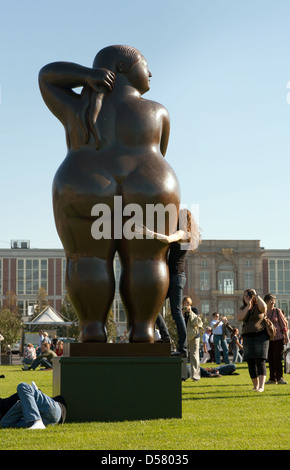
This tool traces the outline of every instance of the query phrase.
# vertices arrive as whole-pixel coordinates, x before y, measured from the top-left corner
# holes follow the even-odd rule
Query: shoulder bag
[[[273,341],[276,335],[277,330],[276,329],[276,328],[272,322],[267,316],[267,314],[264,314],[264,318],[266,330],[270,341]]]

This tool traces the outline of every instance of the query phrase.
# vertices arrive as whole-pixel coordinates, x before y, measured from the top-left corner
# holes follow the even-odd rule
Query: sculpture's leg
[[[73,257],[67,256],[66,283],[68,294],[78,314],[83,330],[83,341],[106,342],[107,335],[105,325],[107,316],[114,298],[115,288],[115,282],[113,268],[113,262],[111,259],[107,260],[91,257]]]
[[[130,342],[154,342],[154,325],[167,294],[169,283],[169,277],[166,259],[167,249],[163,248],[163,252],[157,256],[150,256],[146,257],[146,246],[155,242],[151,240],[138,240],[140,244],[138,252],[135,257],[129,250],[130,256],[123,257],[120,251],[120,256],[123,267],[120,280],[120,294],[127,313],[127,317]],[[145,256],[139,255],[143,253]]]

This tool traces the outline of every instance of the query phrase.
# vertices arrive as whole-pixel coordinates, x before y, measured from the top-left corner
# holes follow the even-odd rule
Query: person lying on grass
[[[2,428],[6,427],[33,429],[45,429],[48,424],[64,424],[66,417],[67,409],[64,397],[60,395],[51,398],[40,391],[35,383],[29,384],[24,382],[17,385],[17,393],[14,394],[7,398],[0,398],[0,424]]]

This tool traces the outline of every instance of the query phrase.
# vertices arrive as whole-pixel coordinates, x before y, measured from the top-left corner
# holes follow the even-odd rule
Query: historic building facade
[[[235,317],[242,302],[243,291],[248,288],[253,288],[262,296],[269,292],[276,294],[277,300],[277,306],[284,310],[289,320],[290,308],[290,250],[267,250],[261,247],[259,240],[203,240],[197,251],[186,254],[186,271],[187,281],[184,293],[191,296],[195,305],[201,313],[210,317],[216,311],[227,316],[231,324],[238,324]],[[41,286],[46,290],[49,303],[58,312],[66,294],[65,283],[65,270],[66,264],[64,250],[60,249],[31,249],[28,241],[12,241],[10,249],[0,249],[0,305],[8,292],[14,292],[17,296],[19,306],[22,316],[28,316],[36,302],[38,291]],[[116,293],[112,309],[121,334],[126,328],[126,317],[119,293],[120,264],[117,256],[114,263],[116,282]]]
[[[264,292],[270,292],[276,294],[276,306],[280,308],[285,312],[290,324],[290,250],[276,250],[266,250],[265,251],[262,257],[263,265],[263,288]]]
[[[243,291],[248,288],[253,288],[261,295],[263,295],[263,268],[262,258],[264,251],[260,246],[260,242],[256,240],[203,240],[197,251],[188,253],[186,269],[187,282],[185,288],[185,293],[191,296],[200,312],[211,317],[212,313],[216,311],[223,315],[227,316],[231,323],[235,323],[235,318],[238,310],[242,303]]]
[[[38,292],[41,286],[45,289],[49,303],[55,310],[59,311],[66,293],[65,288],[65,257],[63,249],[30,249],[29,245],[29,241],[11,241],[11,249],[0,249],[0,304],[2,304],[7,292],[12,292],[16,294],[20,311],[24,317],[29,315],[36,302]]]

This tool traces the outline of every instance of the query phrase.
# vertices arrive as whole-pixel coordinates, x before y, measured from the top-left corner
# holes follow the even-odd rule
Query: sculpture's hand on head
[[[98,92],[99,90],[99,86],[101,85],[105,87],[111,92],[113,88],[115,83],[115,78],[116,78],[115,74],[111,71],[107,69],[103,68],[98,68],[96,69],[92,69],[92,73],[87,79],[87,85],[95,91]]]

